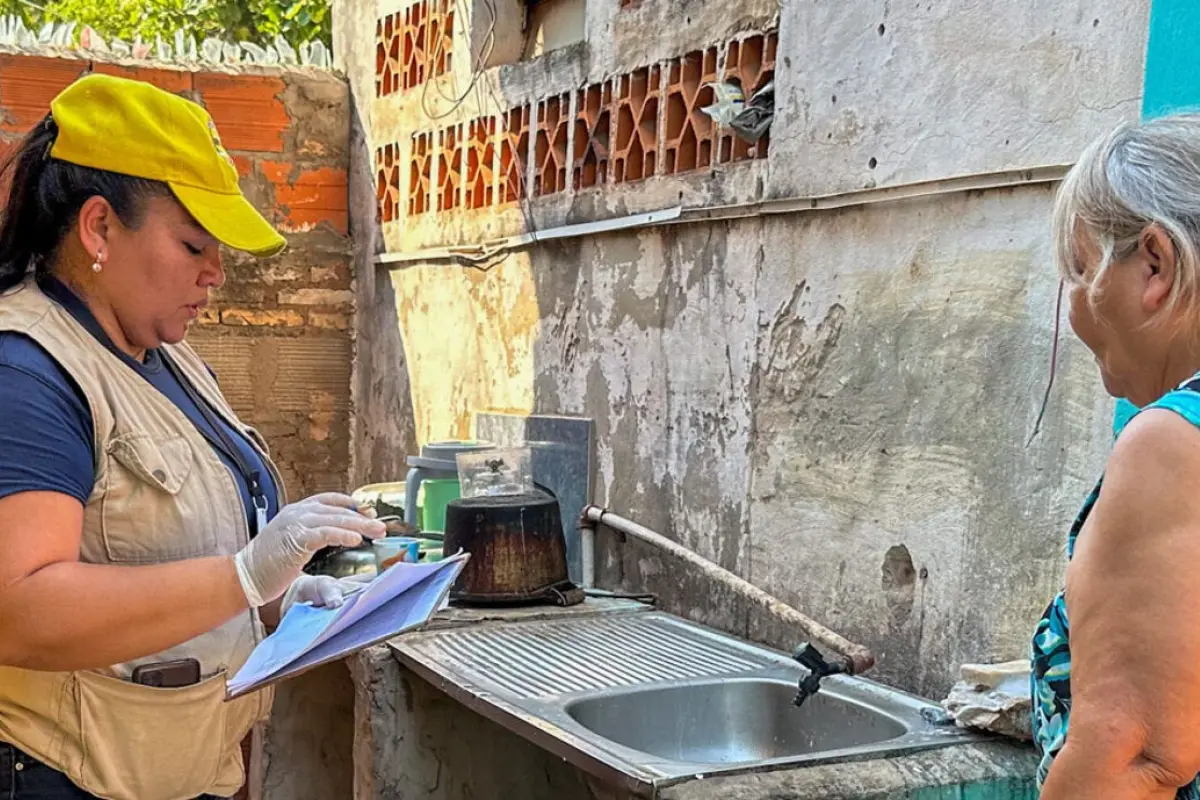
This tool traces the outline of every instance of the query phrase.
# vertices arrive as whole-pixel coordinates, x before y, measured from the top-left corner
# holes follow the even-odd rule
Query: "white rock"
[[[1032,739],[1031,715],[1032,705],[1029,679],[1031,666],[1028,660],[993,664],[968,664],[961,667],[959,680],[941,705],[960,727],[977,729],[1027,741]]]

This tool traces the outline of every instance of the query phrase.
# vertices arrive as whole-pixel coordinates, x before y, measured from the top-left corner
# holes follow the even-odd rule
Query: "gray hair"
[[[1141,123],[1126,123],[1090,144],[1060,185],[1053,214],[1053,235],[1060,275],[1069,283],[1085,287],[1093,300],[1100,280],[1111,265],[1136,253],[1144,230],[1155,224],[1171,238],[1176,252],[1176,279],[1168,299],[1168,309],[1182,303],[1193,307],[1200,292],[1200,112],[1168,116]],[[1086,235],[1101,253],[1098,269],[1088,277],[1079,261],[1076,244],[1078,235]]]

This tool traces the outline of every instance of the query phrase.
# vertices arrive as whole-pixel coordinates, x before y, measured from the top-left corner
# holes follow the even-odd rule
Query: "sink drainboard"
[[[789,656],[684,621],[661,611],[639,611],[592,617],[489,624],[480,627],[412,633],[394,640],[392,647],[401,663],[474,710],[610,785],[626,789],[637,797],[654,797],[660,788],[700,776],[773,769],[851,759],[883,758],[971,741],[976,737],[930,721],[931,703],[859,677],[830,676],[801,709],[792,705],[796,684],[806,671]]]
[[[743,673],[765,668],[775,663],[753,652],[734,650],[715,640],[684,633],[678,626],[655,616],[637,614],[618,617],[527,623],[484,629],[467,629],[444,632],[413,644],[413,650],[485,679],[513,698],[542,699],[573,693]]]

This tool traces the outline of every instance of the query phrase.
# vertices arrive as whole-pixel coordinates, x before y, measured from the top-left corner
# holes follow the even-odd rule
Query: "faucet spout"
[[[820,688],[820,681],[829,675],[849,673],[848,665],[840,659],[831,664],[827,662],[819,650],[810,643],[805,643],[799,646],[792,657],[807,669],[807,675],[799,680],[797,694],[793,702],[796,707],[802,706],[807,699],[817,693]]]

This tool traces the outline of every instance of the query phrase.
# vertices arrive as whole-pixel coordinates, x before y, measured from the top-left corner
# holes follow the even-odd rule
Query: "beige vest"
[[[0,737],[67,775],[87,792],[112,800],[182,800],[204,794],[233,795],[246,777],[239,745],[255,722],[268,716],[273,695],[270,689],[225,703],[225,684],[265,634],[256,611],[248,611],[215,629],[169,650],[103,669],[56,673],[0,667]],[[247,543],[248,523],[234,475],[187,417],[168,398],[120,360],[31,282],[0,296],[0,330],[29,334],[74,378],[87,398],[95,427],[96,481],[85,508],[80,557],[86,563],[132,566],[235,553]],[[260,436],[238,420],[200,358],[185,344],[164,348],[196,390],[230,424],[245,432],[259,449],[281,494],[284,486]],[[202,666],[202,682],[175,690],[146,687],[127,680],[137,664],[196,657]]]

